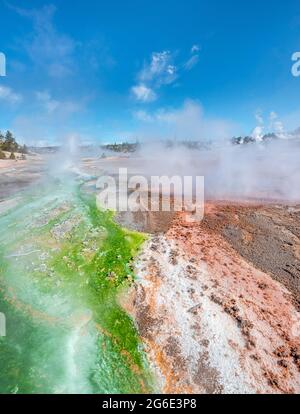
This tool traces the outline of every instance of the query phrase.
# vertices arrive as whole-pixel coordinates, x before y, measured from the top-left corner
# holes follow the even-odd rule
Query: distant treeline
[[[191,149],[197,149],[202,150],[208,148],[210,144],[209,142],[191,141],[165,140],[160,142],[167,148],[173,148],[182,146]],[[120,153],[133,153],[137,151],[143,144],[139,143],[131,143],[126,142],[122,143],[118,143],[103,145],[100,147],[104,150],[107,150]]]
[[[53,153],[57,153],[60,149],[62,147],[56,146],[48,146],[40,147],[30,146],[29,148],[28,146],[28,151],[32,153],[42,154]]]
[[[164,145],[168,148],[184,147],[189,149],[196,150],[204,150],[209,148],[212,142],[208,141],[202,141],[182,140],[167,140]]]
[[[140,146],[140,144],[138,143],[131,143],[126,142],[122,143],[118,143],[103,145],[100,147],[104,150],[107,150],[115,152],[124,153],[132,153],[136,151]]]
[[[251,136],[238,136],[240,137],[236,137],[232,138],[232,144],[234,145],[238,145],[255,143],[258,141],[255,137]],[[280,138],[274,133],[270,133],[263,135],[259,140],[259,141],[264,142],[275,140],[277,140]]]
[[[0,159],[4,159],[7,158],[4,152],[4,151],[9,152],[11,153],[9,158],[14,159],[15,159],[15,154],[16,152],[21,153],[25,158],[25,156],[28,152],[26,145],[19,145],[16,140],[12,133],[8,131],[4,134],[3,135],[0,131]]]

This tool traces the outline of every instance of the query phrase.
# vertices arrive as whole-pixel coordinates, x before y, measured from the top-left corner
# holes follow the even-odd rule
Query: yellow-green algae
[[[145,238],[142,234],[123,229],[115,221],[111,212],[98,210],[94,196],[84,194],[73,177],[66,180],[53,180],[45,185],[36,188],[34,192],[26,196],[20,205],[0,217],[0,312],[5,313],[7,325],[7,336],[0,339],[0,393],[138,393],[151,391],[152,383],[141,343],[132,320],[118,304],[117,297],[119,292],[130,285],[134,279],[133,260]]]

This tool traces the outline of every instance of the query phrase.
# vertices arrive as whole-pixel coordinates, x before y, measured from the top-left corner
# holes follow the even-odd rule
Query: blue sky
[[[12,128],[26,142],[56,142],[68,135],[77,135],[83,142],[170,137],[183,138],[221,138],[232,134],[249,133],[257,124],[263,125],[266,131],[279,124],[290,130],[300,125],[300,78],[291,76],[292,54],[300,49],[300,2],[295,0],[277,1],[199,0],[129,1],[63,0],[0,1],[0,52],[5,53],[7,61],[7,77],[0,77],[0,129]]]

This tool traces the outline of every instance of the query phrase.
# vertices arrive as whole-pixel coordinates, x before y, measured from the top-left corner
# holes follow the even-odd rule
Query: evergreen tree
[[[0,130],[0,148],[1,150],[4,143],[4,139],[5,140],[4,136],[1,132]]]
[[[17,144],[15,139],[10,131],[7,131],[6,133],[4,142],[2,146],[2,149],[6,151],[10,151],[13,152],[18,150],[18,144]]]

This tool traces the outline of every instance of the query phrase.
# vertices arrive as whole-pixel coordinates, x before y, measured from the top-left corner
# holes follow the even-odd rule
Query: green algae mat
[[[0,393],[147,393],[153,389],[152,383],[142,345],[132,320],[119,305],[117,299],[119,293],[127,289],[134,280],[133,259],[144,240],[144,235],[123,229],[114,221],[112,213],[97,209],[95,196],[85,194],[74,177],[70,176],[63,179],[49,179],[24,195],[18,206],[0,216],[0,311],[6,317],[6,336],[0,338]]]

